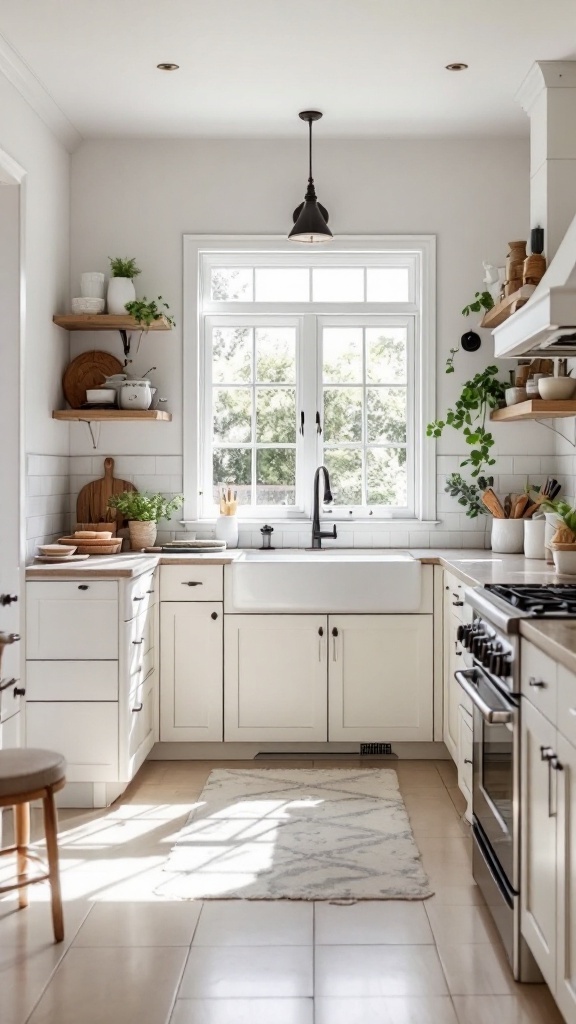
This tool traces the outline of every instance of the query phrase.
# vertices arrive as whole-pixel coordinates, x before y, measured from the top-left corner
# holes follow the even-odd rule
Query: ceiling
[[[305,129],[297,116],[298,110],[317,106],[325,114],[315,136],[373,137],[522,135],[528,133],[528,120],[513,97],[534,60],[576,59],[576,0],[371,0],[97,0],[0,0],[0,36],[4,37],[2,66],[18,65],[20,76],[28,79],[29,93],[46,91],[50,101],[83,137],[244,137],[301,136]],[[160,61],[178,62],[181,70],[166,74],[155,69]],[[449,73],[444,65],[457,60],[470,64],[467,72]]]

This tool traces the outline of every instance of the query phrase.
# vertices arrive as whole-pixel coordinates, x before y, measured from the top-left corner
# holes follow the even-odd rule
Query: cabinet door
[[[154,745],[154,711],[155,683],[153,679],[149,678],[143,683],[138,685],[129,695],[127,712],[128,720],[127,724],[126,763],[121,763],[121,779],[126,780],[132,779]]]
[[[330,615],[329,620],[329,739],[357,741],[431,741],[433,737],[433,636],[432,615],[361,615]]]
[[[327,617],[320,615],[231,615],[226,617],[225,632],[225,739],[255,741],[327,741]]]
[[[563,769],[555,772],[558,789],[557,853],[557,976],[555,997],[565,1020],[570,1024],[576,1023],[576,748],[559,734],[557,741],[558,760]]]
[[[165,741],[222,741],[223,737],[223,605],[218,602],[162,602],[160,608],[160,740]]]
[[[556,984],[556,835],[557,773],[551,769],[550,761],[542,757],[549,751],[556,752],[556,728],[525,698],[522,702],[521,773],[521,814],[522,826],[521,849],[521,930],[550,988],[554,991]]]

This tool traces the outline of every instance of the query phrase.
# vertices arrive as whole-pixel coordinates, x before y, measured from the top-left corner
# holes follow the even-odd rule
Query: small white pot
[[[96,272],[86,272],[81,275],[81,296],[87,298],[105,299],[105,277],[104,273]]]
[[[538,519],[529,519],[523,520],[524,526],[524,553],[527,558],[536,559],[545,559],[546,555],[545,550],[545,544],[546,522],[543,517]]]
[[[133,550],[139,550],[146,547],[153,547],[156,539],[157,531],[157,524],[153,521],[135,521],[133,520],[128,522],[130,541]]]
[[[557,574],[568,575],[576,575],[576,550],[562,550],[555,548],[553,550],[553,559]]]
[[[215,533],[216,540],[224,540],[228,548],[236,548],[238,545],[238,522],[236,516],[219,515],[216,520]]]
[[[145,410],[149,409],[152,401],[152,389],[149,380],[126,380],[120,387],[118,391],[118,399],[120,408],[127,410]]]
[[[129,302],[134,301],[136,297],[135,288],[132,278],[113,277],[109,279],[107,294],[107,304],[109,313],[119,315],[126,314],[125,304]]]
[[[524,521],[521,519],[505,519],[493,518],[491,536],[491,543],[492,551],[499,553],[522,553],[524,545]]]

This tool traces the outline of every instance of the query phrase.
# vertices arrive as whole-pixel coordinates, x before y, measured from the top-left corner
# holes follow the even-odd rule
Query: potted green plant
[[[126,311],[126,303],[135,300],[136,296],[133,279],[142,272],[137,266],[136,258],[109,258],[111,275],[108,286],[107,295],[107,305],[109,314],[123,315]]]
[[[136,300],[130,301],[125,304],[125,308],[128,313],[133,316],[140,327],[147,329],[151,326],[152,322],[164,316],[172,328],[176,322],[169,312],[169,305],[164,301],[162,296],[158,296],[156,300],[152,300],[148,301],[146,295],[140,300]]]
[[[158,493],[151,495],[135,491],[126,491],[109,497],[108,506],[118,510],[124,518],[128,520],[131,547],[135,550],[153,546],[157,532],[157,524],[162,518],[170,519],[172,514],[183,505],[183,495],[177,495],[170,499],[165,498],[162,494]]]
[[[470,455],[460,463],[461,467],[471,466],[471,475],[475,482],[470,484],[457,472],[447,478],[446,491],[458,499],[459,504],[466,508],[466,515],[472,518],[488,513],[480,499],[482,490],[493,483],[492,477],[485,478],[486,468],[496,464],[491,451],[494,444],[494,437],[486,428],[486,417],[490,410],[500,407],[505,400],[505,393],[510,384],[497,379],[498,367],[491,365],[463,384],[460,395],[453,408],[447,410],[445,420],[435,421],[427,425],[427,437],[439,438],[447,426],[462,431],[466,444],[471,447]]]

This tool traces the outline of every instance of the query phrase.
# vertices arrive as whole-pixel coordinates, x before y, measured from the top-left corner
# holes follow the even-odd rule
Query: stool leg
[[[64,938],[64,928],[59,869],[59,863],[57,829],[57,817],[53,791],[49,786],[43,801],[46,843],[52,904],[52,913],[55,942],[61,942]]]
[[[17,857],[17,873],[19,882],[25,882],[28,874],[28,865],[27,852],[30,841],[30,803],[19,803],[14,806],[15,842],[18,848]],[[26,908],[29,903],[29,892],[26,884],[19,890],[18,899],[20,908]]]

